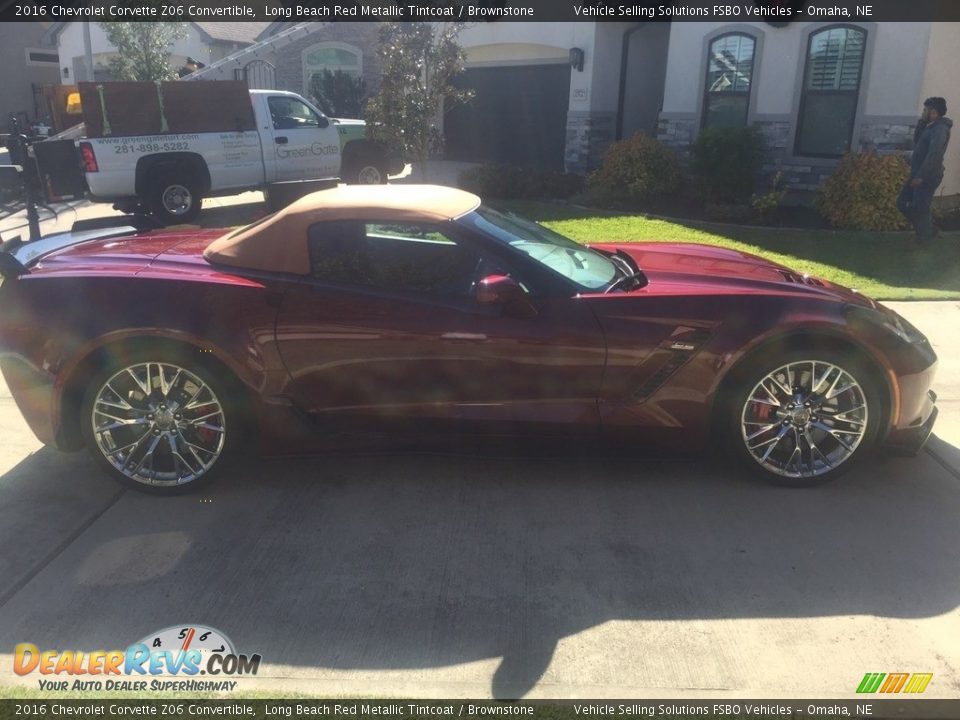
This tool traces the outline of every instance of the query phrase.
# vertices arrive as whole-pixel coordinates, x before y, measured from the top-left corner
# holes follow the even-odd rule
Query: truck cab
[[[328,118],[304,98],[292,92],[265,90],[252,90],[250,94],[263,144],[263,156],[266,175],[269,181],[284,181],[317,178],[340,177],[342,149],[338,122]]]
[[[152,83],[116,83],[134,87],[80,86],[88,135],[77,142],[90,197],[128,211],[143,206],[165,225],[190,222],[198,216],[203,198],[265,188],[272,184],[296,181],[338,179],[348,183],[376,184],[386,182],[388,172],[402,166],[389,160],[385,148],[365,137],[365,121],[326,117],[312,102],[293,92],[278,90],[248,90],[242,82],[161,83],[160,90]],[[142,93],[144,107],[152,100],[153,108],[130,114],[122,105],[137,102],[136,93]],[[86,118],[89,107],[94,116]]]

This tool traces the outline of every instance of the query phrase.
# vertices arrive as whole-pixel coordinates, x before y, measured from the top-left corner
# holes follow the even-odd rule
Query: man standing
[[[931,97],[924,101],[922,115],[914,136],[914,148],[911,160],[910,177],[901,190],[897,200],[897,207],[913,225],[918,243],[923,246],[933,240],[934,232],[931,211],[931,203],[936,190],[943,178],[944,170],[943,161],[953,122],[945,116],[947,111],[945,98]]]

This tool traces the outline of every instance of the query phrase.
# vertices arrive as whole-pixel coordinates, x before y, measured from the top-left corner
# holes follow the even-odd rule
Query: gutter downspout
[[[624,31],[622,42],[619,82],[617,111],[615,135],[614,141],[622,140],[624,116],[624,106],[626,90],[626,74],[629,52],[629,45],[631,37],[634,33],[646,26],[647,22],[641,22],[635,26]]]

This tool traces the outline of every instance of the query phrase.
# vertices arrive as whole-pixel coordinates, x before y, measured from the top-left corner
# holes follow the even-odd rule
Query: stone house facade
[[[676,23],[671,31],[663,104],[657,125],[656,138],[684,155],[702,128],[713,125],[754,125],[765,135],[768,154],[765,175],[781,172],[789,188],[808,191],[819,187],[845,152],[873,151],[884,154],[910,151],[923,99],[933,95],[945,96],[950,107],[960,101],[946,72],[960,60],[960,46],[949,23],[862,23],[794,22],[782,27],[761,23]],[[960,194],[960,148],[953,146],[946,161],[947,171],[940,193],[944,198]]]
[[[933,95],[945,96],[949,107],[960,103],[951,73],[960,63],[960,42],[950,23],[797,22],[783,23],[747,22],[569,22],[565,23],[497,22],[466,25],[458,37],[466,56],[466,71],[460,82],[476,91],[471,107],[452,110],[442,118],[449,159],[533,166],[583,174],[597,168],[611,143],[640,132],[654,136],[684,157],[703,127],[753,125],[763,131],[768,147],[767,175],[780,172],[790,187],[803,191],[817,189],[845,152],[908,152],[923,98]],[[291,23],[272,23],[246,52],[276,65],[276,87],[308,93],[311,73],[325,66],[362,75],[371,94],[377,91],[382,71],[376,51],[378,23],[309,23],[308,35],[271,50],[269,41],[291,27]],[[960,141],[950,147],[942,196],[960,195]]]
[[[377,54],[378,24],[371,22],[337,22],[319,24],[314,32],[276,50],[271,59],[276,69],[276,88],[298,92],[309,98],[312,75],[325,69],[340,70],[364,78],[368,96],[377,93],[382,75],[381,63]],[[293,24],[277,22],[270,25],[260,36],[260,40],[267,40]]]

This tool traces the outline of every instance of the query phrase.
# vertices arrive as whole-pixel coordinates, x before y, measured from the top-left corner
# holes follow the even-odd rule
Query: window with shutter
[[[734,127],[746,125],[754,64],[755,39],[748,35],[740,33],[731,33],[716,38],[710,44],[706,72],[702,122],[702,127]]]
[[[850,150],[857,108],[866,44],[866,30],[851,26],[830,26],[810,35],[806,59],[795,147],[796,155],[816,157],[839,157]]]

